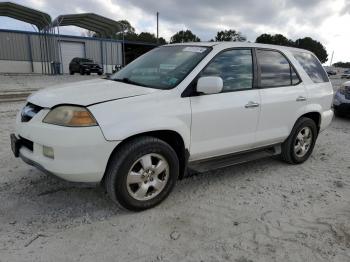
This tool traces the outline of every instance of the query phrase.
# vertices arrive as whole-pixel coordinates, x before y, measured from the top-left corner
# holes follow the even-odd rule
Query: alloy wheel
[[[159,154],[151,153],[152,154],[147,154],[141,157],[134,162],[127,176],[126,180],[128,193],[135,199],[140,201],[144,201],[152,199],[158,195],[165,187],[168,181],[169,177],[169,165],[165,158]]]
[[[308,127],[303,127],[299,132],[295,140],[294,148],[294,152],[296,156],[300,158],[305,156],[309,150],[312,144],[313,135],[311,129]]]

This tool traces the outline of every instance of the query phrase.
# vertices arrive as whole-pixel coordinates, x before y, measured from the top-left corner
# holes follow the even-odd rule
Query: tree
[[[241,34],[240,32],[233,30],[229,29],[231,30],[226,30],[217,32],[217,34],[215,38],[215,41],[220,41],[218,42],[225,41],[237,41],[241,42],[246,41],[246,37]]]
[[[156,36],[154,34],[147,32],[142,32],[138,35],[137,40],[141,42],[156,43],[157,41]]]
[[[122,30],[124,30],[124,38],[126,40],[133,41],[137,41],[138,36],[135,32],[135,28],[132,26],[131,25],[129,21],[125,20],[119,20],[118,22],[123,25],[123,26]],[[114,38],[120,40],[122,40],[123,38],[123,31],[119,32],[118,32]]]
[[[295,45],[296,47],[308,50],[312,52],[317,56],[321,63],[325,63],[328,59],[328,55],[326,50],[324,46],[319,42],[315,40],[310,37],[304,37],[306,38],[298,39],[295,41]]]
[[[170,40],[170,43],[174,43],[191,42],[200,42],[200,38],[199,38],[189,30],[184,31],[182,30],[172,36]]]
[[[262,34],[256,39],[256,43],[260,43],[271,44],[286,46],[292,46],[308,50],[314,53],[322,63],[325,63],[328,59],[328,55],[326,50],[324,46],[319,42],[309,37],[301,38],[303,39],[298,39],[294,42],[291,40],[280,34],[271,35],[269,34]]]
[[[281,34],[269,35],[271,34],[263,34],[256,38],[256,43],[272,44],[276,45],[289,46],[294,46],[294,42]]]
[[[338,63],[334,63],[333,66],[336,67],[346,68],[350,68],[350,62],[336,62]]]
[[[122,24],[124,29],[125,29],[125,33],[130,32],[135,33],[135,28],[132,26],[131,25],[129,21],[125,20],[119,20],[118,23]]]
[[[163,44],[167,44],[167,42],[163,37],[159,37],[158,40],[158,44],[165,45]]]

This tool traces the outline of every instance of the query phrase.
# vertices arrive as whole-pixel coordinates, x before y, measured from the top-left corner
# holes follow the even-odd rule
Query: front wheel
[[[169,194],[173,188],[177,180],[179,173],[179,163],[178,158],[173,148],[163,141],[153,137],[141,137],[130,141],[123,145],[111,157],[106,171],[105,182],[106,190],[112,200],[116,201],[127,209],[135,211],[141,211],[155,206],[164,200]]]
[[[308,159],[312,152],[318,135],[317,127],[315,122],[311,118],[302,117],[296,122],[290,135],[287,139],[282,145],[282,151],[281,156],[284,161],[291,164],[299,164],[304,162]]]
[[[85,73],[84,69],[80,68],[80,75],[84,75]]]

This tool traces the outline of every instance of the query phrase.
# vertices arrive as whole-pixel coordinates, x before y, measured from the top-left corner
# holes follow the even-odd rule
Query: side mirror
[[[223,81],[221,77],[213,76],[208,76],[206,77],[200,77],[197,82],[197,84],[196,91],[200,93],[207,94],[216,94],[222,92],[223,86]]]

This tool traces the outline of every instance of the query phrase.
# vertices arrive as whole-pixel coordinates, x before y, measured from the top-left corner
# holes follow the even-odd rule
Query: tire
[[[144,136],[134,139],[123,145],[113,153],[109,161],[106,171],[104,182],[105,187],[108,194],[112,200],[118,203],[123,207],[129,210],[136,211],[141,211],[155,206],[162,202],[167,197],[174,187],[179,175],[179,160],[173,148],[163,141],[157,138]],[[148,170],[146,162],[150,163],[147,161],[138,161],[142,158],[148,159],[151,156],[151,165],[157,170],[156,166],[160,164],[158,160],[162,162],[165,167],[164,172],[158,175],[153,173],[153,180],[152,175],[141,170]],[[133,183],[129,182],[129,177],[137,178],[137,182]],[[155,183],[161,188],[158,190],[152,185]],[[138,176],[129,175],[131,171]],[[151,177],[141,178],[145,174]],[[158,185],[159,181],[161,181],[161,186]],[[144,174],[141,176],[138,174]]]
[[[99,76],[103,74],[100,72],[97,73]]]
[[[336,117],[343,118],[345,117],[345,113],[341,111],[338,109],[334,108],[334,114]]]
[[[83,69],[81,67],[80,71],[80,75],[84,75],[85,73]]]
[[[311,118],[301,117],[295,124],[293,128],[291,133],[287,139],[282,145],[282,149],[281,156],[282,160],[288,163],[293,164],[300,164],[304,162],[308,159],[312,152],[318,135],[318,132],[316,124]],[[306,130],[311,133],[311,139],[306,139]],[[301,143],[298,134],[305,139],[305,143]],[[309,146],[305,146],[308,144],[306,141],[310,141]],[[305,153],[302,148],[307,149]],[[299,145],[303,144],[303,146]]]
[[[74,75],[74,71],[71,70],[69,71],[70,75]]]
[[[90,75],[91,75],[91,72],[88,72],[85,74]]]

